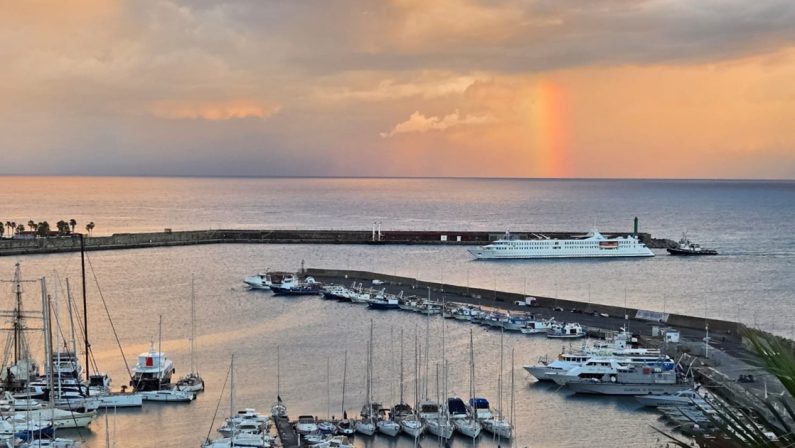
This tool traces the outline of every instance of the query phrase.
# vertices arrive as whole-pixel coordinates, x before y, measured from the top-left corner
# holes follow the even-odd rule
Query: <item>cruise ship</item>
[[[504,238],[495,241],[490,244],[473,249],[467,249],[476,259],[521,259],[554,258],[614,257],[651,257],[655,255],[635,234],[611,238],[607,238],[594,229],[586,235],[580,238],[566,239],[556,239],[538,234],[532,239],[512,239],[507,232]]]

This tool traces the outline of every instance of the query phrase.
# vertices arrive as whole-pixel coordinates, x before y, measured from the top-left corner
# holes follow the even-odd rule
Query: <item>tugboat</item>
[[[667,248],[667,251],[672,255],[683,255],[687,256],[698,255],[718,255],[718,251],[711,249],[704,248],[699,245],[700,244],[692,243],[684,233],[682,237],[679,241],[676,246]]]

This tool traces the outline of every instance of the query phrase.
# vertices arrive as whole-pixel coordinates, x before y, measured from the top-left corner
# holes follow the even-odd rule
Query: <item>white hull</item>
[[[98,396],[100,404],[100,408],[111,408],[134,407],[142,407],[143,397],[138,393],[110,393],[110,394]]]
[[[399,434],[401,429],[399,424],[393,421],[386,420],[382,420],[377,423],[377,428],[378,432],[391,437],[395,437]]]
[[[85,413],[70,412],[57,409],[42,409],[40,410],[27,411],[15,413],[15,418],[21,421],[25,421],[29,420],[36,423],[52,422],[54,428],[58,429],[81,428],[87,427],[95,420],[97,415],[96,411]]]
[[[512,439],[512,426],[504,420],[496,420],[487,420],[482,422],[483,430],[492,433],[496,437],[507,439]]]
[[[611,395],[651,395],[672,394],[692,387],[692,385],[684,384],[628,384],[601,382],[577,382],[571,381],[565,384],[568,388],[576,393],[588,394]]]
[[[453,421],[453,423],[455,430],[466,437],[475,438],[481,433],[482,427],[476,420],[471,419],[467,418],[468,419],[458,419]]]
[[[435,420],[430,420],[426,422],[426,427],[429,432],[434,435],[441,438],[445,439],[449,439],[452,437],[454,428],[451,424],[445,421]]]
[[[161,402],[184,403],[189,403],[195,399],[195,394],[189,392],[185,392],[173,390],[162,390],[160,391],[149,391],[139,392],[139,393],[144,401]]]
[[[401,429],[403,432],[416,439],[421,436],[424,431],[425,427],[419,421],[415,420],[405,421],[405,420],[401,422]]]
[[[532,254],[528,253],[504,254],[492,254],[478,251],[470,248],[469,252],[477,259],[549,259],[572,258],[616,258],[639,257],[653,257],[654,253],[609,253],[577,254],[573,253],[569,254]]]
[[[374,424],[370,422],[357,422],[355,426],[356,432],[369,436],[375,435],[376,428]]]

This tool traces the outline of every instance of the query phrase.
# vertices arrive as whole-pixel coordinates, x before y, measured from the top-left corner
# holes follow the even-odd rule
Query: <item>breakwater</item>
[[[385,231],[357,230],[220,230],[173,231],[141,233],[119,233],[108,236],[85,237],[85,247],[87,251],[102,250],[115,250],[154,247],[208,244],[369,244],[384,245],[396,244],[453,245],[482,245],[505,236],[503,232],[461,231],[419,231],[389,230]],[[74,235],[69,236],[28,239],[0,239],[0,256],[72,252],[80,250],[80,239]],[[515,238],[528,238],[535,234],[542,234],[554,238],[567,238],[583,234],[574,232],[523,231],[510,233]],[[639,238],[650,248],[663,248],[673,243],[669,240],[653,238],[649,233],[639,233]],[[627,235],[627,232],[603,232],[605,236]]]
[[[577,317],[572,319],[597,328],[615,330],[629,319],[635,328],[647,328],[650,335],[652,326],[668,326],[682,330],[693,337],[703,338],[706,326],[715,337],[740,336],[747,330],[744,325],[736,322],[677,314],[591,303],[575,300],[541,296],[533,294],[538,308],[552,311],[556,308],[561,309],[560,313],[571,314],[574,309]],[[484,289],[444,283],[423,281],[413,278],[372,272],[334,269],[308,268],[306,274],[321,279],[345,279],[346,282],[354,281],[370,283],[377,279],[387,285],[416,290],[418,295],[423,295],[425,291],[434,292],[435,297],[442,293],[451,300],[459,300],[480,305],[511,310],[528,310],[528,308],[516,305],[515,301],[523,301],[526,296],[518,293]]]

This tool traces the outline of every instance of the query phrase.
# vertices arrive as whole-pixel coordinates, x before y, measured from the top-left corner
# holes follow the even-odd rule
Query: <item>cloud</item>
[[[383,132],[379,134],[382,138],[390,138],[398,134],[409,133],[422,133],[430,131],[444,131],[450,128],[463,125],[476,125],[486,123],[491,119],[487,116],[481,116],[467,115],[462,117],[457,110],[450,114],[442,116],[431,116],[427,117],[418,111],[414,112],[407,120],[394,126],[392,130],[388,132]]]
[[[210,121],[220,121],[249,118],[266,119],[279,111],[278,105],[271,107],[244,101],[218,102],[197,102],[163,101],[153,105],[150,112],[156,117],[166,119],[200,119]]]

